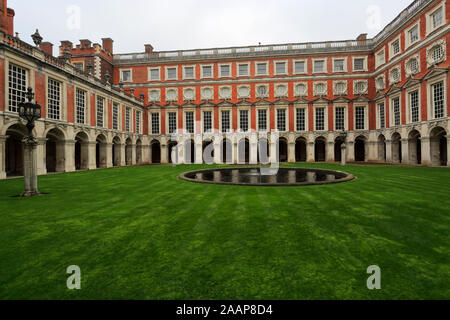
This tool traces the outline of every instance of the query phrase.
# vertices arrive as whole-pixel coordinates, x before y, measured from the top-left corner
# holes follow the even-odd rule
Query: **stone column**
[[[276,141],[271,141],[270,145],[269,143],[270,151],[270,158],[269,156],[270,161],[272,164],[276,164],[278,161],[279,149],[278,149]]]
[[[386,163],[393,163],[392,146],[392,142],[391,140],[387,140],[385,141],[386,145]]]
[[[22,193],[22,197],[31,197],[39,195],[37,183],[37,149],[38,143],[36,138],[26,136],[23,140],[24,152],[24,192]]]
[[[288,162],[290,163],[294,163],[296,162],[295,151],[295,142],[292,142],[288,143]]]
[[[89,170],[93,170],[97,169],[96,156],[96,148],[97,142],[90,141],[90,142],[85,143],[87,144],[88,152],[88,168]]]
[[[151,159],[151,158],[148,157],[151,155],[151,151],[149,146],[143,144],[142,147],[142,164],[149,164]]]
[[[237,142],[232,142],[232,147],[233,153],[232,151],[233,155],[232,157],[233,161],[233,164],[237,164],[239,163],[239,159],[238,144]]]
[[[253,139],[251,139],[250,146],[250,151],[249,149],[250,155],[250,164],[257,164],[258,160],[257,155],[258,150],[258,146],[257,142],[253,141]]]
[[[39,175],[43,175],[47,174],[46,159],[46,145],[47,139],[45,138],[36,138],[36,140],[38,144],[36,148],[37,158],[37,174]]]
[[[370,161],[377,162],[378,160],[377,154],[378,150],[378,143],[375,141],[368,141],[368,149],[369,147],[368,153],[368,157],[366,161]]]
[[[166,144],[161,144],[161,164],[168,164],[169,160],[168,155],[168,145]]]
[[[65,157],[64,168],[64,172],[74,172],[75,170],[75,140],[65,140],[63,145]]]
[[[221,148],[222,140],[216,137],[216,138],[213,143],[214,143],[214,163],[216,164],[220,164],[222,163],[221,154]]]
[[[106,146],[106,167],[109,168],[113,167],[113,163],[112,154],[113,144],[111,143],[107,143]]]
[[[311,142],[307,142],[307,162],[308,162],[312,163],[315,162],[315,143],[310,141]]]
[[[346,143],[347,151],[347,162],[355,162],[355,150],[354,145],[355,145],[354,141],[349,141]]]
[[[0,136],[0,180],[2,179],[6,179],[6,141],[8,137],[9,136]]]
[[[409,148],[408,144],[409,140],[407,139],[401,139],[402,149],[402,164],[410,164],[409,153]]]
[[[65,172],[65,164],[66,160],[65,149],[65,141],[63,140],[58,140],[56,143],[56,172]]]
[[[341,145],[341,165],[344,166],[346,165],[346,156],[347,158],[346,151],[346,145],[347,144],[343,143]]]
[[[131,146],[130,144],[131,152],[131,165],[136,165],[136,146],[137,145],[133,144]]]
[[[333,162],[335,161],[334,148],[334,143],[335,142],[331,141],[326,144],[326,162]]]
[[[447,142],[447,166],[450,166],[450,135],[448,135],[446,136]]]
[[[126,166],[126,145],[124,143],[120,143],[119,145],[120,153],[119,151],[120,160],[119,165],[122,166]]]

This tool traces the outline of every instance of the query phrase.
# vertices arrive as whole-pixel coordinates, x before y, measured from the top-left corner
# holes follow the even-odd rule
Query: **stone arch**
[[[391,140],[392,150],[392,159],[393,163],[402,163],[402,150],[401,135],[397,132],[395,132],[392,136]]]
[[[116,136],[112,139],[112,154],[113,166],[115,166],[116,167],[121,165],[121,149],[122,143],[120,137]]]
[[[106,137],[102,134],[99,134],[96,138],[96,167],[99,168],[106,168],[107,166],[107,141]]]
[[[361,135],[355,138],[354,152],[355,152],[354,158],[356,162],[365,162],[367,158],[368,150],[368,146],[367,139],[365,136]]]
[[[125,142],[125,162],[127,166],[131,166],[132,164],[132,149],[133,145],[132,140],[131,138],[127,138]]]
[[[87,133],[83,131],[79,131],[75,136],[75,154],[74,152],[75,158],[75,169],[78,170],[88,170],[89,168],[89,137]]]
[[[430,132],[430,151],[431,161],[432,165],[443,166],[447,166],[448,162],[448,148],[447,133],[445,129],[441,127],[434,127]]]
[[[5,133],[7,137],[5,144],[5,169],[7,177],[18,176],[22,176],[24,173],[23,169],[24,163],[24,153],[22,141],[24,137],[28,134],[27,129],[22,123],[16,123],[6,128]]]
[[[378,160],[386,162],[387,161],[386,144],[386,139],[384,135],[382,134],[381,133],[378,137],[377,142],[377,148]]]
[[[412,164],[421,164],[422,162],[422,151],[421,136],[420,132],[414,129],[409,132],[408,137],[408,151],[409,163]]]
[[[318,137],[317,137],[315,141],[315,161],[318,162],[325,162],[326,160],[326,138],[322,136]]]
[[[248,164],[250,161],[250,144],[248,138],[242,138],[238,143],[238,164]]]
[[[296,162],[306,162],[307,160],[307,139],[303,137],[298,137],[295,142],[295,154]]]
[[[161,143],[157,140],[152,140],[152,142],[150,144],[151,156],[152,164],[160,164],[161,162]]]
[[[56,127],[54,127],[46,131],[45,136],[46,140],[45,149],[45,161],[47,173],[60,172],[65,172],[65,135],[63,131]]]

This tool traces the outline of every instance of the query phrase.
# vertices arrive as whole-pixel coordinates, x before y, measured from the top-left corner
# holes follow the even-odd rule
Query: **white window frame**
[[[387,128],[386,109],[386,100],[383,99],[376,102],[376,123],[377,129],[382,130],[386,129]],[[380,108],[380,106],[381,104],[383,104],[384,108],[384,128],[381,128]]]
[[[187,108],[183,110],[183,127],[184,133],[189,134],[195,134],[196,128],[196,112],[195,108]],[[193,132],[188,132],[187,129],[187,113],[193,113]]]
[[[368,57],[366,56],[353,56],[352,59],[352,71],[355,72],[368,72]],[[364,59],[363,65],[363,69],[361,70],[355,70],[355,60],[358,59]]]
[[[421,22],[420,18],[418,21],[405,30],[405,49],[407,49],[421,40],[420,27],[420,20]],[[417,27],[418,31],[418,38],[417,40],[413,42],[411,41],[410,32]]]
[[[125,69],[120,69],[120,81],[124,83],[129,83],[133,82],[133,72],[132,68],[129,68]],[[125,72],[130,72],[130,80],[128,81],[124,81],[123,74]]]
[[[396,38],[389,42],[389,60],[391,60],[395,57],[401,54],[402,53],[401,42],[401,34],[399,34]],[[393,44],[398,41],[399,45],[399,51],[398,53],[394,53],[393,50]]]
[[[344,130],[348,131],[348,104],[333,104],[333,127],[335,131],[339,130],[336,128],[336,109],[339,108],[344,108]]]
[[[174,87],[167,87],[169,88],[165,88],[165,100],[169,102],[172,102],[180,100],[178,99],[179,95],[178,88]],[[175,91],[176,94],[174,99],[169,99],[168,92],[172,90],[176,90]]]
[[[201,123],[202,133],[213,133],[214,131],[214,112],[213,108],[202,108],[201,113]],[[211,114],[211,131],[206,132],[205,130],[204,121],[204,113],[206,112],[210,112]],[[193,122],[195,123],[195,121]],[[195,124],[193,125],[195,126]]]
[[[223,63],[218,65],[219,78],[231,78],[232,76],[232,64],[230,63]],[[230,75],[226,76],[222,74],[222,66],[228,66],[230,71],[229,70],[229,74]]]
[[[251,72],[250,67],[250,62],[245,62],[247,63],[237,63],[237,77],[249,77]],[[247,65],[247,71],[248,71],[246,75],[242,75],[240,74],[240,70],[239,66],[242,65]]]
[[[297,132],[308,132],[309,130],[309,118],[308,105],[304,104],[297,104],[299,105],[294,105],[294,126],[295,124],[294,131]],[[303,131],[297,131],[297,126],[298,128],[297,121],[297,109],[304,109],[305,111],[305,130]]]
[[[57,120],[63,120],[64,112],[64,105],[65,107],[64,100],[65,95],[66,97],[65,90],[65,86],[63,82],[59,79],[57,79],[51,76],[48,76],[46,80],[46,111],[45,118],[47,119],[59,121]],[[59,107],[58,118],[50,118],[49,115],[50,104],[49,101],[49,82],[52,81],[58,84],[59,86],[59,98],[58,96]],[[76,117],[76,112],[75,115]]]
[[[196,76],[196,65],[183,65],[183,80],[195,80]],[[187,77],[186,74],[186,68],[193,68],[194,72],[193,73],[193,77]]]
[[[270,75],[269,74],[269,62],[267,61],[255,61],[254,63],[255,73],[255,77],[266,76]],[[261,74],[258,73],[258,65],[260,64],[264,64],[265,66],[265,73]]]
[[[105,115],[107,114],[108,102],[107,98],[105,96],[97,94],[95,94],[95,127],[103,128],[107,127],[107,118]],[[99,98],[103,99],[103,103],[102,122],[102,126],[99,126],[98,123],[98,100]]]
[[[74,91],[74,119],[75,124],[83,124],[81,125],[88,123],[88,115],[90,108],[89,110],[88,104],[90,99],[89,98],[89,92],[84,88],[77,86],[75,86]],[[84,120],[82,123],[78,122],[78,113],[77,96],[77,92],[80,91],[84,92]]]
[[[261,106],[257,106],[255,109],[256,130],[258,132],[269,132],[270,130],[270,109],[267,107]],[[259,128],[259,114],[258,114],[260,110],[265,110],[266,112],[266,131],[260,131]]]
[[[149,67],[148,70],[148,80],[149,82],[156,81],[161,81],[161,67]],[[152,71],[153,71],[156,70],[158,71],[158,79],[152,79],[151,76]]]
[[[283,131],[279,131],[280,132],[289,132],[289,108],[286,106],[282,106],[274,108],[275,128],[278,132],[278,114],[278,110],[284,110],[285,112],[285,130]]]
[[[368,104],[361,104],[357,103],[359,104],[355,104],[353,108],[354,108],[353,116],[354,130],[359,132],[368,130],[368,121],[369,117],[368,110]],[[364,128],[362,129],[357,129],[356,126],[356,108],[358,108],[360,107],[364,108]]]
[[[386,62],[386,51],[384,47],[382,47],[384,48],[376,52],[375,57],[375,63],[376,69],[385,64]],[[379,55],[380,56],[383,55],[383,60],[381,63],[378,59]]]
[[[297,59],[293,60],[293,74],[296,75],[303,74],[307,74],[308,72],[308,59]],[[296,73],[295,64],[297,62],[304,62],[304,67],[305,65],[304,71],[299,73],[297,71]]]
[[[150,125],[150,130],[149,130],[150,135],[160,135],[161,133],[161,113],[159,112],[149,112],[149,117],[150,117],[149,121]],[[153,133],[153,114],[158,114],[158,133]]]
[[[445,1],[442,1],[441,3],[432,10],[426,14],[426,24],[427,28],[426,33],[427,36],[431,33],[443,26],[446,25],[446,18]],[[442,19],[443,23],[441,25],[434,27],[433,24],[433,15],[438,11],[441,10],[442,14]]]
[[[328,105],[324,104],[315,104],[313,107],[313,121],[314,131],[320,132],[324,132],[328,131],[329,126],[328,125]],[[324,130],[318,130],[316,127],[316,109],[320,109],[318,108],[323,108],[324,110]]]
[[[340,73],[347,72],[348,66],[348,58],[346,57],[333,57],[332,59],[332,63],[333,73]],[[335,62],[338,60],[343,60],[344,62],[343,70],[336,70],[335,67]]]
[[[251,127],[252,129],[251,122],[251,111],[250,107],[242,107],[237,109],[237,120],[238,124],[237,129],[238,132],[251,132]],[[241,117],[240,115],[241,111],[247,111],[248,121],[248,130],[246,131],[241,131]]]
[[[409,88],[405,90],[406,100],[406,109],[405,107],[406,115],[406,123],[408,124],[417,123],[421,122],[421,108],[422,110],[421,101],[421,87],[420,85],[416,85],[414,86]],[[419,119],[417,122],[413,122],[412,119],[411,104],[410,93],[417,91],[418,93],[418,113]]]
[[[312,59],[312,73],[315,74],[324,74],[328,73],[328,58],[314,58],[316,59]],[[319,72],[315,71],[315,63],[319,61],[323,61],[324,63],[324,70]]]
[[[177,81],[178,79],[178,66],[166,66],[165,69],[165,81]],[[176,72],[175,78],[173,79],[169,79],[168,74],[169,76],[168,70],[171,69],[172,69],[175,68]]]
[[[214,68],[214,64],[201,64],[200,67],[200,73],[201,79],[214,79],[215,75]],[[210,67],[211,69],[211,76],[205,76],[204,73],[204,68],[206,67]]]
[[[390,114],[389,119],[390,119],[389,123],[389,127],[398,127],[402,125],[402,104],[401,93],[394,95],[389,98],[390,100],[389,106],[390,112],[389,111]],[[399,104],[400,120],[400,124],[398,125],[395,124],[394,103],[394,100],[398,98],[399,100]],[[386,107],[385,109],[385,114],[386,112]]]
[[[431,80],[431,79],[427,81],[427,83],[428,99],[427,97],[429,107],[427,112],[428,114],[428,119],[443,119],[447,117],[448,117],[447,110],[448,106],[447,105],[448,98],[447,85],[447,78],[445,74]],[[432,89],[435,84],[441,82],[443,82],[444,108],[444,117],[442,118],[435,118],[434,111],[434,106],[433,101],[434,103],[433,89]]]
[[[171,134],[169,128],[170,119],[169,114],[171,113],[175,113],[176,115],[176,128],[174,132],[175,133],[177,133],[179,128],[178,127],[178,122],[179,118],[178,111],[176,108],[170,108],[166,110],[166,134],[170,135]],[[161,128],[160,129],[161,131]]]
[[[229,112],[229,121],[230,125],[229,130],[228,132],[232,132],[233,128],[233,125],[232,120],[233,122],[232,108],[221,108],[219,111],[219,124],[220,132],[223,133],[224,133],[222,125],[222,112]]]
[[[288,60],[277,60],[273,61],[273,72],[275,76],[283,75],[287,75],[288,73]],[[276,67],[277,63],[284,63],[284,72],[282,73],[277,73],[277,69]]]

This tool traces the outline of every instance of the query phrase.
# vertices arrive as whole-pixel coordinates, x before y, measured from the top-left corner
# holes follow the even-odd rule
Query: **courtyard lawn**
[[[348,166],[343,170],[357,175],[357,180],[342,184],[306,187],[247,187],[197,184],[178,180],[177,175],[183,172],[209,166],[151,166],[120,168],[39,177],[40,190],[51,194],[31,199],[13,198],[22,191],[23,179],[0,181],[0,299],[450,299],[450,170],[446,168],[375,166]],[[66,268],[71,265],[79,265],[82,273],[82,290],[69,291],[66,287]],[[371,291],[366,288],[367,268],[370,264],[380,266],[382,273],[382,290]],[[297,167],[343,169],[339,165],[292,164]]]

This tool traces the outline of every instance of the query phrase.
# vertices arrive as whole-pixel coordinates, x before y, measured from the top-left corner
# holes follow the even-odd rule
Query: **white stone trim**
[[[332,60],[332,72],[335,73],[344,73],[348,72],[348,57],[333,57]],[[344,65],[343,66],[344,70],[336,70],[335,67],[335,62],[338,60],[342,60],[344,61]]]
[[[317,81],[313,83],[313,86],[314,96],[318,97],[319,96],[327,96],[328,94],[328,88],[327,81]],[[318,90],[318,86],[321,84],[322,84],[326,87],[325,88],[323,92],[319,92]]]
[[[219,65],[218,63],[218,68],[219,78],[231,78],[232,76],[232,63],[220,63]],[[224,66],[228,66],[230,71],[229,70],[229,75],[227,76],[222,75],[222,71],[221,67]]]
[[[183,88],[183,99],[186,101],[192,101],[196,100],[196,88],[194,87],[187,87]],[[192,96],[189,95],[188,92],[191,92],[192,90]]]
[[[250,86],[248,85],[241,85],[237,87],[237,92],[238,98],[242,99],[249,98],[250,98],[251,92]],[[243,94],[243,90],[246,89],[248,90],[248,94]]]
[[[255,85],[255,96],[258,98],[265,98],[269,97],[269,85],[267,84],[259,84]],[[260,87],[264,87],[266,89],[265,94],[261,94],[259,93],[259,89]]]
[[[255,75],[253,76],[257,77],[264,76],[268,76],[269,74],[269,62],[267,61],[254,61],[254,65]],[[260,65],[264,64],[265,66],[265,73],[259,74],[258,71],[258,65],[262,64]]]
[[[386,63],[386,51],[384,45],[383,48],[376,52],[375,55],[375,69],[379,69],[378,68]],[[381,61],[379,61],[379,57],[380,57],[383,56],[383,60]]]
[[[333,127],[335,132],[338,132],[336,128],[336,109],[339,108],[344,108],[344,130],[348,131],[348,112],[349,106],[348,108],[348,103],[333,103]]]
[[[196,76],[196,67],[198,66],[194,65],[183,65],[183,80],[195,80]],[[192,78],[188,78],[186,75],[186,68],[192,68],[194,69],[193,76]]]
[[[214,65],[215,64],[200,64],[200,75],[201,79],[213,79],[215,78]],[[210,67],[211,69],[211,76],[205,76],[204,73],[204,68],[206,67]]]
[[[313,120],[313,127],[315,132],[324,132],[328,131],[329,126],[328,123],[328,105],[326,104],[320,103],[322,104],[314,104],[313,107],[313,116],[312,114]],[[318,130],[316,127],[316,109],[320,109],[318,108],[323,108],[324,110],[324,130]]]
[[[352,71],[355,72],[368,72],[368,56],[353,56],[352,59]],[[364,59],[363,68],[362,70],[355,70],[355,60],[357,59]]]
[[[154,102],[160,102],[161,100],[161,89],[149,89],[148,91],[149,101]],[[153,96],[152,93],[155,93]]]
[[[204,86],[206,87],[201,87],[201,91],[200,89],[201,95],[201,99],[204,100],[214,100],[214,87],[210,86]],[[210,95],[209,95],[205,92],[209,91],[212,94]]]
[[[288,83],[279,83],[274,86],[274,96],[277,97],[281,98],[282,97],[286,97],[288,96],[289,88]]]
[[[161,81],[161,67],[149,67],[148,70],[148,80],[149,82],[154,81]],[[152,70],[158,70],[158,79],[153,79],[151,78],[151,74]]]
[[[437,41],[433,43],[429,46],[427,48],[427,64],[428,68],[434,65],[439,64],[445,61],[446,61],[446,42],[445,38]],[[442,55],[441,59],[435,61],[432,56],[432,54],[433,50],[438,47],[440,47],[442,51]]]
[[[410,57],[404,62],[405,70],[407,76],[411,76],[417,74],[419,74],[421,69],[420,64],[420,55],[418,52],[417,54]],[[411,70],[411,64],[413,60],[415,60],[417,61],[418,69],[415,71]]]
[[[178,88],[172,87],[165,89],[166,97],[166,101],[172,102],[174,101],[178,101]],[[175,93],[174,95],[175,97],[170,98],[169,96],[169,92],[173,92]]]
[[[251,72],[250,67],[250,62],[237,62],[236,65],[236,69],[237,77],[249,77]],[[240,74],[239,66],[241,65],[247,65],[247,70],[248,70],[247,74],[243,75]]]
[[[392,67],[389,72],[389,79],[390,85],[392,85],[400,82],[401,80],[401,66],[399,65],[395,65],[397,66]],[[398,80],[395,79],[393,74],[395,69],[396,71],[397,69],[399,76]]]
[[[178,76],[178,66],[166,66],[165,69],[165,81],[177,81],[179,77]],[[174,67],[176,71],[176,75],[174,79],[169,79],[168,76],[168,71],[169,69],[173,69]]]
[[[232,86],[219,86],[219,98],[222,99],[231,99],[232,97]],[[224,92],[227,88],[229,91],[229,93]]]
[[[294,96],[300,97],[304,97],[308,96],[308,82],[296,82],[292,85],[294,85]],[[299,91],[298,88],[299,85],[304,85],[304,91],[302,92]]]
[[[123,82],[124,82],[128,83],[133,82],[133,72],[132,68],[127,68],[125,69],[120,69],[120,81]],[[130,80],[128,81],[124,81],[123,74],[125,72],[130,72]]]
[[[422,117],[421,112],[422,107],[421,100],[422,93],[421,90],[421,86],[422,85],[418,84],[414,86],[406,89],[405,91],[406,103],[405,109],[406,113],[405,112],[406,118],[406,124],[417,123],[417,122],[412,122],[411,106],[411,102],[410,95],[413,92],[418,91],[418,96],[419,114],[419,118],[418,122],[420,122]]]
[[[312,73],[315,74],[319,74],[328,73],[328,58],[326,57],[322,57],[324,58],[313,58],[312,61]],[[322,71],[315,71],[315,62],[317,62],[318,61],[324,61],[324,70]]]
[[[273,63],[273,72],[274,76],[283,75],[287,75],[288,73],[288,60],[274,60]],[[283,73],[277,73],[277,69],[276,67],[277,63],[284,63],[285,68]]]
[[[353,87],[354,95],[364,95],[368,94],[368,80],[355,80],[353,83]],[[357,86],[359,85],[360,83],[363,87],[364,86],[361,90],[358,90]]]
[[[369,108],[368,103],[356,103],[353,108],[354,108],[353,116],[354,130],[355,132],[359,132],[368,130],[369,126]],[[362,129],[357,129],[356,126],[356,108],[357,108],[360,107],[364,108],[364,128]]]
[[[413,45],[421,41],[421,30],[420,25],[421,19],[418,19],[416,22],[404,31],[405,41],[405,50],[412,46]],[[417,27],[418,29],[418,38],[416,41],[412,42],[411,41],[410,32]]]
[[[445,0],[442,0],[441,3],[432,10],[428,11],[426,15],[426,36],[433,32],[441,27],[446,24],[446,15],[445,4]],[[439,10],[443,11],[442,12],[443,20],[442,18],[443,23],[441,25],[434,27],[433,26],[432,16]]]
[[[375,80],[375,86],[377,91],[381,91],[386,89],[386,77],[384,73],[382,74],[380,74]],[[380,81],[380,78],[383,81],[381,85]]]
[[[389,60],[391,60],[395,57],[401,54],[402,53],[401,42],[401,34],[399,34],[399,35],[388,43],[389,51]],[[393,44],[398,41],[399,45],[399,52],[395,53],[393,51]]]
[[[348,94],[348,82],[343,80],[333,81],[333,92],[335,96],[346,95]],[[342,92],[339,92],[338,87],[339,84],[343,84],[344,86],[344,88]]]
[[[436,77],[428,80],[427,82],[428,102],[428,119],[436,119],[434,114],[434,110],[433,99],[434,101],[433,93],[432,89],[433,85],[439,82],[443,82],[443,86],[444,90],[443,92],[444,96],[444,118],[448,117],[447,109],[448,109],[447,103],[448,99],[448,91],[447,74],[443,74],[441,75]]]
[[[308,59],[297,59],[293,60],[293,66],[292,64],[293,70],[293,74],[295,75],[304,74],[308,74]],[[303,72],[297,73],[295,69],[295,63],[298,62],[304,62],[305,67]]]

